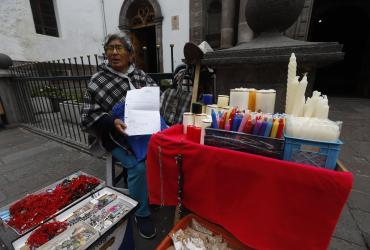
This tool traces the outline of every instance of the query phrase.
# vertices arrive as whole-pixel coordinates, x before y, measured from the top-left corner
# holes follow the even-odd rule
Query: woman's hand
[[[127,127],[125,123],[121,120],[117,118],[117,119],[114,120],[114,123],[116,130],[122,134],[127,135],[125,131],[126,127]]]

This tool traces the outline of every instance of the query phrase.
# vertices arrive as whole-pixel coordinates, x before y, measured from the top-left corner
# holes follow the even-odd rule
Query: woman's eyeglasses
[[[114,52],[114,48],[117,52],[117,53],[122,54],[125,52],[125,47],[122,45],[110,45],[106,47],[105,48],[106,53],[110,53],[110,54]]]

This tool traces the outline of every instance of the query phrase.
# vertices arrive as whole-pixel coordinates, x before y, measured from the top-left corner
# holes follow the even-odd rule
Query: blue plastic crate
[[[302,139],[291,137],[285,135],[284,154],[283,159],[289,161],[316,166],[333,170],[335,169],[337,159],[338,159],[340,151],[340,147],[343,143],[339,140],[335,142],[314,141]]]

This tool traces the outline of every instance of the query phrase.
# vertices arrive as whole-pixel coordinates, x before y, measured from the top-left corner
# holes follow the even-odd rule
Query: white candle
[[[225,95],[218,95],[217,106],[222,108],[229,105],[229,96]]]
[[[340,135],[340,131],[339,127],[337,123],[326,119],[311,118],[301,117],[288,116],[287,118],[285,130],[286,134],[289,136],[311,140],[326,141],[337,141]]]
[[[201,113],[203,114],[195,114],[194,119],[194,126],[199,127],[201,127],[202,120],[206,119],[207,118],[207,114]]]
[[[256,95],[256,109],[255,107],[256,112],[270,113],[274,113],[274,109],[276,96],[276,91],[272,89],[268,90],[257,90]]]
[[[207,119],[203,119],[201,122],[201,135],[200,144],[204,145],[205,129],[206,128],[211,127],[212,121],[212,120]]]
[[[217,115],[218,111],[219,110],[217,105],[215,104],[210,104],[212,105],[207,105],[206,112],[207,115],[211,116],[212,110],[214,110]]]
[[[245,88],[238,88],[234,89],[231,89],[230,92],[230,106],[232,107],[236,107],[240,110],[242,111],[244,110],[248,110],[248,105],[249,93],[247,89]]]
[[[289,61],[288,68],[287,84],[286,99],[285,113],[290,114],[291,112],[292,104],[293,100],[292,100],[294,93],[292,93],[293,86],[293,82],[294,82],[296,77],[297,65],[296,58],[294,53],[292,53]]]

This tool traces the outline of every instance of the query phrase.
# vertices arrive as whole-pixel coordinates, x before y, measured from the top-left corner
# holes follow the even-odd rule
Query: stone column
[[[251,41],[253,38],[253,31],[249,26],[246,19],[245,15],[245,11],[246,5],[248,0],[240,0],[239,16],[238,31],[238,44]]]
[[[229,48],[233,46],[234,39],[234,26],[235,6],[235,0],[223,0],[222,3],[221,27],[221,48]]]

